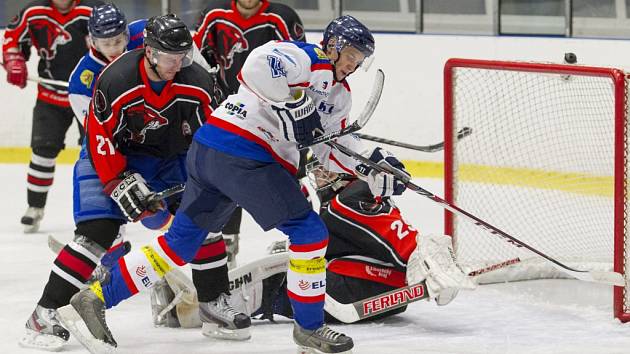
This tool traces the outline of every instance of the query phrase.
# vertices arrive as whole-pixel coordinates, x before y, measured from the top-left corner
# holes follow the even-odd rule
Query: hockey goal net
[[[444,74],[445,134],[445,199],[569,266],[587,270],[613,270],[626,275],[628,200],[627,185],[628,163],[627,118],[628,106],[627,78],[624,72],[618,69],[538,63],[451,59],[446,64]],[[489,282],[562,277],[542,259],[525,250],[516,247],[468,221],[446,212],[445,232],[453,236],[458,259],[468,269],[478,269],[516,258],[521,259],[516,264],[480,276],[480,282]],[[614,315],[623,321],[630,321],[630,297],[627,286],[614,288]],[[457,130],[469,126],[474,130],[470,137],[457,141]]]

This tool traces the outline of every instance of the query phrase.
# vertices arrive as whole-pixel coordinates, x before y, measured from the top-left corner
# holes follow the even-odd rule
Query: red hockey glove
[[[25,88],[28,74],[25,58],[23,54],[19,53],[5,52],[3,56],[4,67],[7,72],[7,82],[8,82],[21,88]]]

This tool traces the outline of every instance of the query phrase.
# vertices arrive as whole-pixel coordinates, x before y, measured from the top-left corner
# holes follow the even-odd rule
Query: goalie
[[[326,295],[340,303],[347,304],[425,280],[429,299],[435,299],[438,305],[447,305],[457,294],[459,289],[474,289],[474,284],[455,262],[450,237],[445,235],[422,235],[403,219],[400,211],[389,198],[376,198],[371,194],[368,184],[351,175],[339,174],[327,171],[315,161],[307,165],[309,180],[316,190],[321,205],[320,214],[329,231],[329,246],[326,253]],[[286,255],[288,247],[285,240],[273,243],[269,250],[272,255],[230,271],[230,285],[236,309],[259,319],[273,320],[274,313],[291,318],[293,311],[286,295]],[[152,297],[154,324],[172,327],[194,327],[200,325],[194,289],[189,279],[182,273],[170,272],[160,285],[153,288]],[[326,322],[343,321],[333,307],[326,306]],[[371,320],[385,317],[406,311],[404,306],[372,316]]]

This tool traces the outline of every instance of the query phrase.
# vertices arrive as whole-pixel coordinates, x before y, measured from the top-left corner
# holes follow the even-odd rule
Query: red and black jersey
[[[326,224],[330,234],[326,258],[328,260],[345,257],[363,258],[371,263],[376,262],[387,267],[391,267],[404,272],[408,259],[416,247],[416,237],[419,232],[403,220],[399,209],[386,202],[379,202],[375,200],[365,182],[357,180],[347,186],[319,213]]]
[[[219,103],[217,98],[222,94],[209,73],[196,63],[182,69],[173,80],[167,82],[159,95],[151,88],[144,62],[144,49],[137,49],[124,54],[113,62],[101,73],[95,87],[86,123],[87,150],[93,165],[99,177],[104,184],[117,177],[126,169],[126,155],[146,155],[161,158],[170,158],[184,152],[188,149],[194,133],[210,116],[213,110]]]
[[[60,13],[52,4],[51,0],[37,0],[29,2],[10,22],[4,34],[3,52],[16,47],[29,59],[33,45],[40,57],[38,72],[40,77],[57,80],[68,81],[70,75],[75,66],[87,51],[88,21],[93,7],[104,3],[99,0],[76,0],[73,8],[66,14]],[[66,88],[41,83],[38,88],[38,99],[65,107],[69,107]]]
[[[289,7],[283,4],[271,3],[266,0],[262,0],[262,5],[258,12],[247,19],[243,18],[238,11],[234,0],[213,0],[202,13],[193,38],[197,46],[210,65],[214,66],[220,65],[222,77],[228,86],[229,94],[235,93],[238,89],[239,83],[236,77],[250,52],[255,48],[273,40],[286,40],[305,41],[303,25],[297,13]]]

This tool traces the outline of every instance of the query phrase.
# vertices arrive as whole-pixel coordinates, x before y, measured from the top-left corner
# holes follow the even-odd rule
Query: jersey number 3
[[[97,150],[98,154],[103,155],[113,155],[115,154],[115,150],[113,145],[109,138],[104,137],[100,135],[96,135],[97,145]]]

